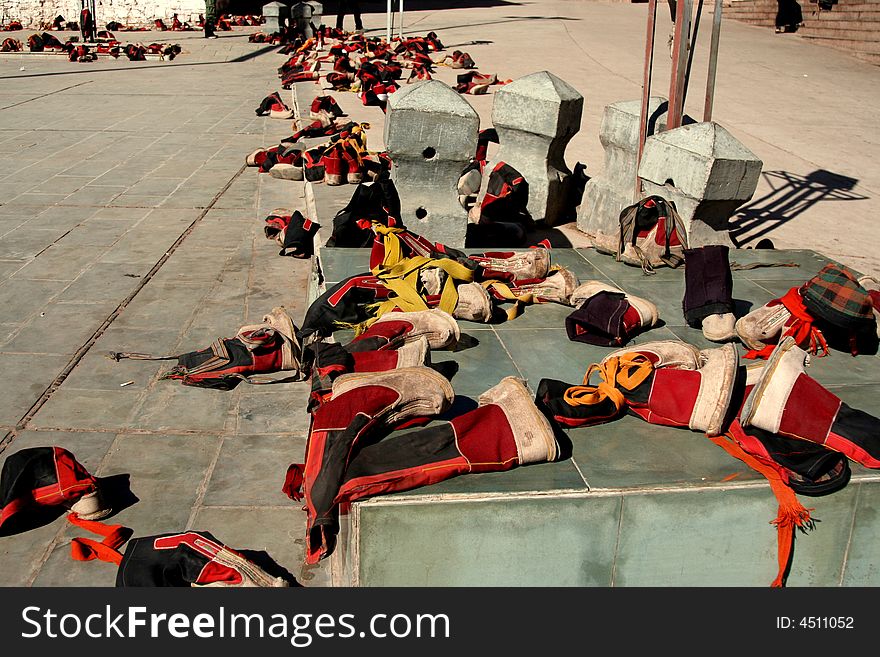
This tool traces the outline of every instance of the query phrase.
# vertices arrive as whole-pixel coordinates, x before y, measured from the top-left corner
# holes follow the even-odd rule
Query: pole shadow
[[[847,201],[866,200],[871,198],[853,191],[859,180],[823,169],[818,169],[806,175],[801,175],[786,171],[764,171],[762,175],[771,188],[770,192],[744,206],[730,221],[730,237],[737,247],[758,240],[768,233],[792,220],[819,202],[832,201]]]

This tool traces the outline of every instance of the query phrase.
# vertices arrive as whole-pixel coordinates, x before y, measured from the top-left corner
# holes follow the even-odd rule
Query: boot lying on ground
[[[736,338],[735,324],[736,319],[733,313],[733,283],[729,260],[729,250],[727,246],[719,245],[711,245],[698,248],[685,250],[685,292],[683,300],[683,311],[686,322],[694,328],[701,328],[705,337],[713,342],[726,342]]]
[[[179,379],[183,385],[230,390],[243,381],[254,384],[270,384],[305,380],[307,375],[302,366],[302,350],[297,329],[284,307],[279,306],[263,317],[263,323],[241,327],[235,337],[218,339],[208,348],[175,356],[153,356],[148,354],[124,352],[110,352],[109,357],[114,360],[128,359],[141,360],[178,360],[177,366],[162,375],[160,379]],[[291,376],[279,379],[261,379],[253,375],[273,373],[281,371],[293,372]]]
[[[747,314],[736,322],[735,330],[741,341],[752,350],[745,358],[767,358],[782,338],[791,336],[800,347],[820,356],[828,355],[827,332],[845,332],[850,351],[856,356],[859,341],[869,335],[876,337],[877,327],[870,295],[848,268],[832,263],[827,265],[815,276],[800,287],[793,287],[784,295]]]
[[[565,324],[569,340],[604,346],[619,346],[625,344],[636,334],[656,326],[659,320],[659,314],[656,306],[646,299],[627,294],[613,285],[599,281],[589,281],[580,285],[571,293],[570,304],[578,308],[566,318]]]
[[[410,418],[436,415],[448,409],[455,395],[447,379],[426,366],[382,372],[344,375],[334,380],[332,399],[318,408],[313,418],[305,465],[300,470],[293,466],[289,476],[301,476],[307,512],[306,562],[313,564],[332,553],[338,528],[336,498],[351,456],[360,443],[379,431],[386,430]]]
[[[853,408],[805,373],[805,366],[809,361],[809,355],[799,347],[793,337],[787,336],[772,352],[760,378],[744,402],[741,414],[741,424],[746,429],[752,426],[785,436],[811,441],[840,452],[868,468],[880,468],[880,419]]]

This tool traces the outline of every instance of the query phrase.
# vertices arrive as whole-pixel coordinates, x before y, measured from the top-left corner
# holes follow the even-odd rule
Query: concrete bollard
[[[462,171],[475,152],[479,125],[479,116],[469,103],[451,88],[439,80],[429,80],[404,87],[389,95],[384,137],[386,148],[393,161],[391,177],[400,196],[402,219],[407,227],[429,239],[453,247],[463,247],[468,222],[467,211],[459,204],[457,186]]]
[[[322,3],[312,0],[306,0],[305,4],[311,5],[312,9],[311,23],[313,31],[318,29],[323,23],[323,7]]]
[[[528,209],[534,220],[544,220],[550,226],[563,222],[567,203],[571,173],[564,161],[565,148],[572,137],[579,131],[583,107],[583,96],[567,83],[547,71],[541,71],[518,79],[500,88],[495,94],[492,116],[492,122],[498,133],[500,146],[496,160],[507,162],[524,176],[529,186]]]
[[[644,195],[659,195],[674,202],[687,230],[689,246],[693,248],[713,244],[733,246],[729,236],[729,220],[738,207],[750,199],[755,192],[762,168],[762,162],[724,128],[712,121],[687,125],[657,134],[647,139],[638,173],[641,180]]]
[[[271,2],[262,6],[262,14],[265,20],[262,30],[269,34],[279,32],[285,27],[287,19],[289,15],[289,10],[288,6],[280,2]]]
[[[638,141],[641,99],[615,103],[605,107],[601,124],[599,138],[604,150],[604,172],[600,175],[592,178],[586,183],[577,221],[577,229],[591,236],[602,235],[616,236],[619,231],[619,216],[622,210],[633,203],[636,183]],[[650,97],[648,109],[647,136],[666,129],[668,101],[660,97]]]
[[[312,26],[313,8],[310,3],[301,2],[291,6],[289,10],[291,23],[296,33],[306,38],[311,38],[315,34]]]

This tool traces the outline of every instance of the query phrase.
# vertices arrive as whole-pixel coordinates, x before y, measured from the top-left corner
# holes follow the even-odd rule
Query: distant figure
[[[796,0],[777,0],[778,5],[778,9],[775,21],[775,33],[792,32],[796,32],[803,24],[802,8]]]
[[[359,0],[337,0],[336,5],[336,30],[343,30],[343,20],[346,13],[352,13],[354,18],[355,27],[355,31],[359,32],[363,32],[363,27],[359,3]]]
[[[216,0],[205,0],[204,38],[214,39],[218,38],[215,33],[216,22],[218,14]]]

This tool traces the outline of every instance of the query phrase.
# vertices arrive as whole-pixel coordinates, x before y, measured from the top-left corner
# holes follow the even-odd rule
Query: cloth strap
[[[778,503],[778,513],[776,519],[771,521],[777,528],[778,573],[771,586],[777,588],[784,587],[793,551],[795,527],[803,532],[814,529],[814,522],[809,513],[815,509],[803,507],[796,495],[774,468],[762,463],[742,449],[736,439],[736,434],[743,431],[736,421],[727,434],[708,438],[730,455],[742,461],[767,479]]]
[[[590,365],[584,377],[583,385],[569,387],[564,394],[564,401],[571,406],[583,406],[599,404],[607,398],[614,404],[616,411],[620,412],[625,403],[625,398],[619,387],[631,391],[643,383],[655,369],[646,355],[635,352],[628,352],[618,356],[612,357],[601,363]],[[589,383],[592,373],[598,373],[601,382],[594,386]]]
[[[118,565],[122,562],[122,555],[118,550],[133,534],[132,530],[122,525],[108,525],[102,522],[85,520],[72,513],[67,516],[67,520],[72,524],[93,533],[104,537],[101,542],[92,539],[80,537],[71,540],[71,557],[78,561],[90,561],[95,559]]]
[[[820,346],[823,352],[821,356],[828,355],[828,345],[821,330],[813,325],[814,319],[804,304],[798,288],[794,286],[779,300],[795,319],[792,323],[783,333],[780,339],[792,335],[798,345],[809,345],[808,352],[818,354]],[[750,359],[768,359],[776,345],[770,344],[759,350],[749,350],[743,358]]]

